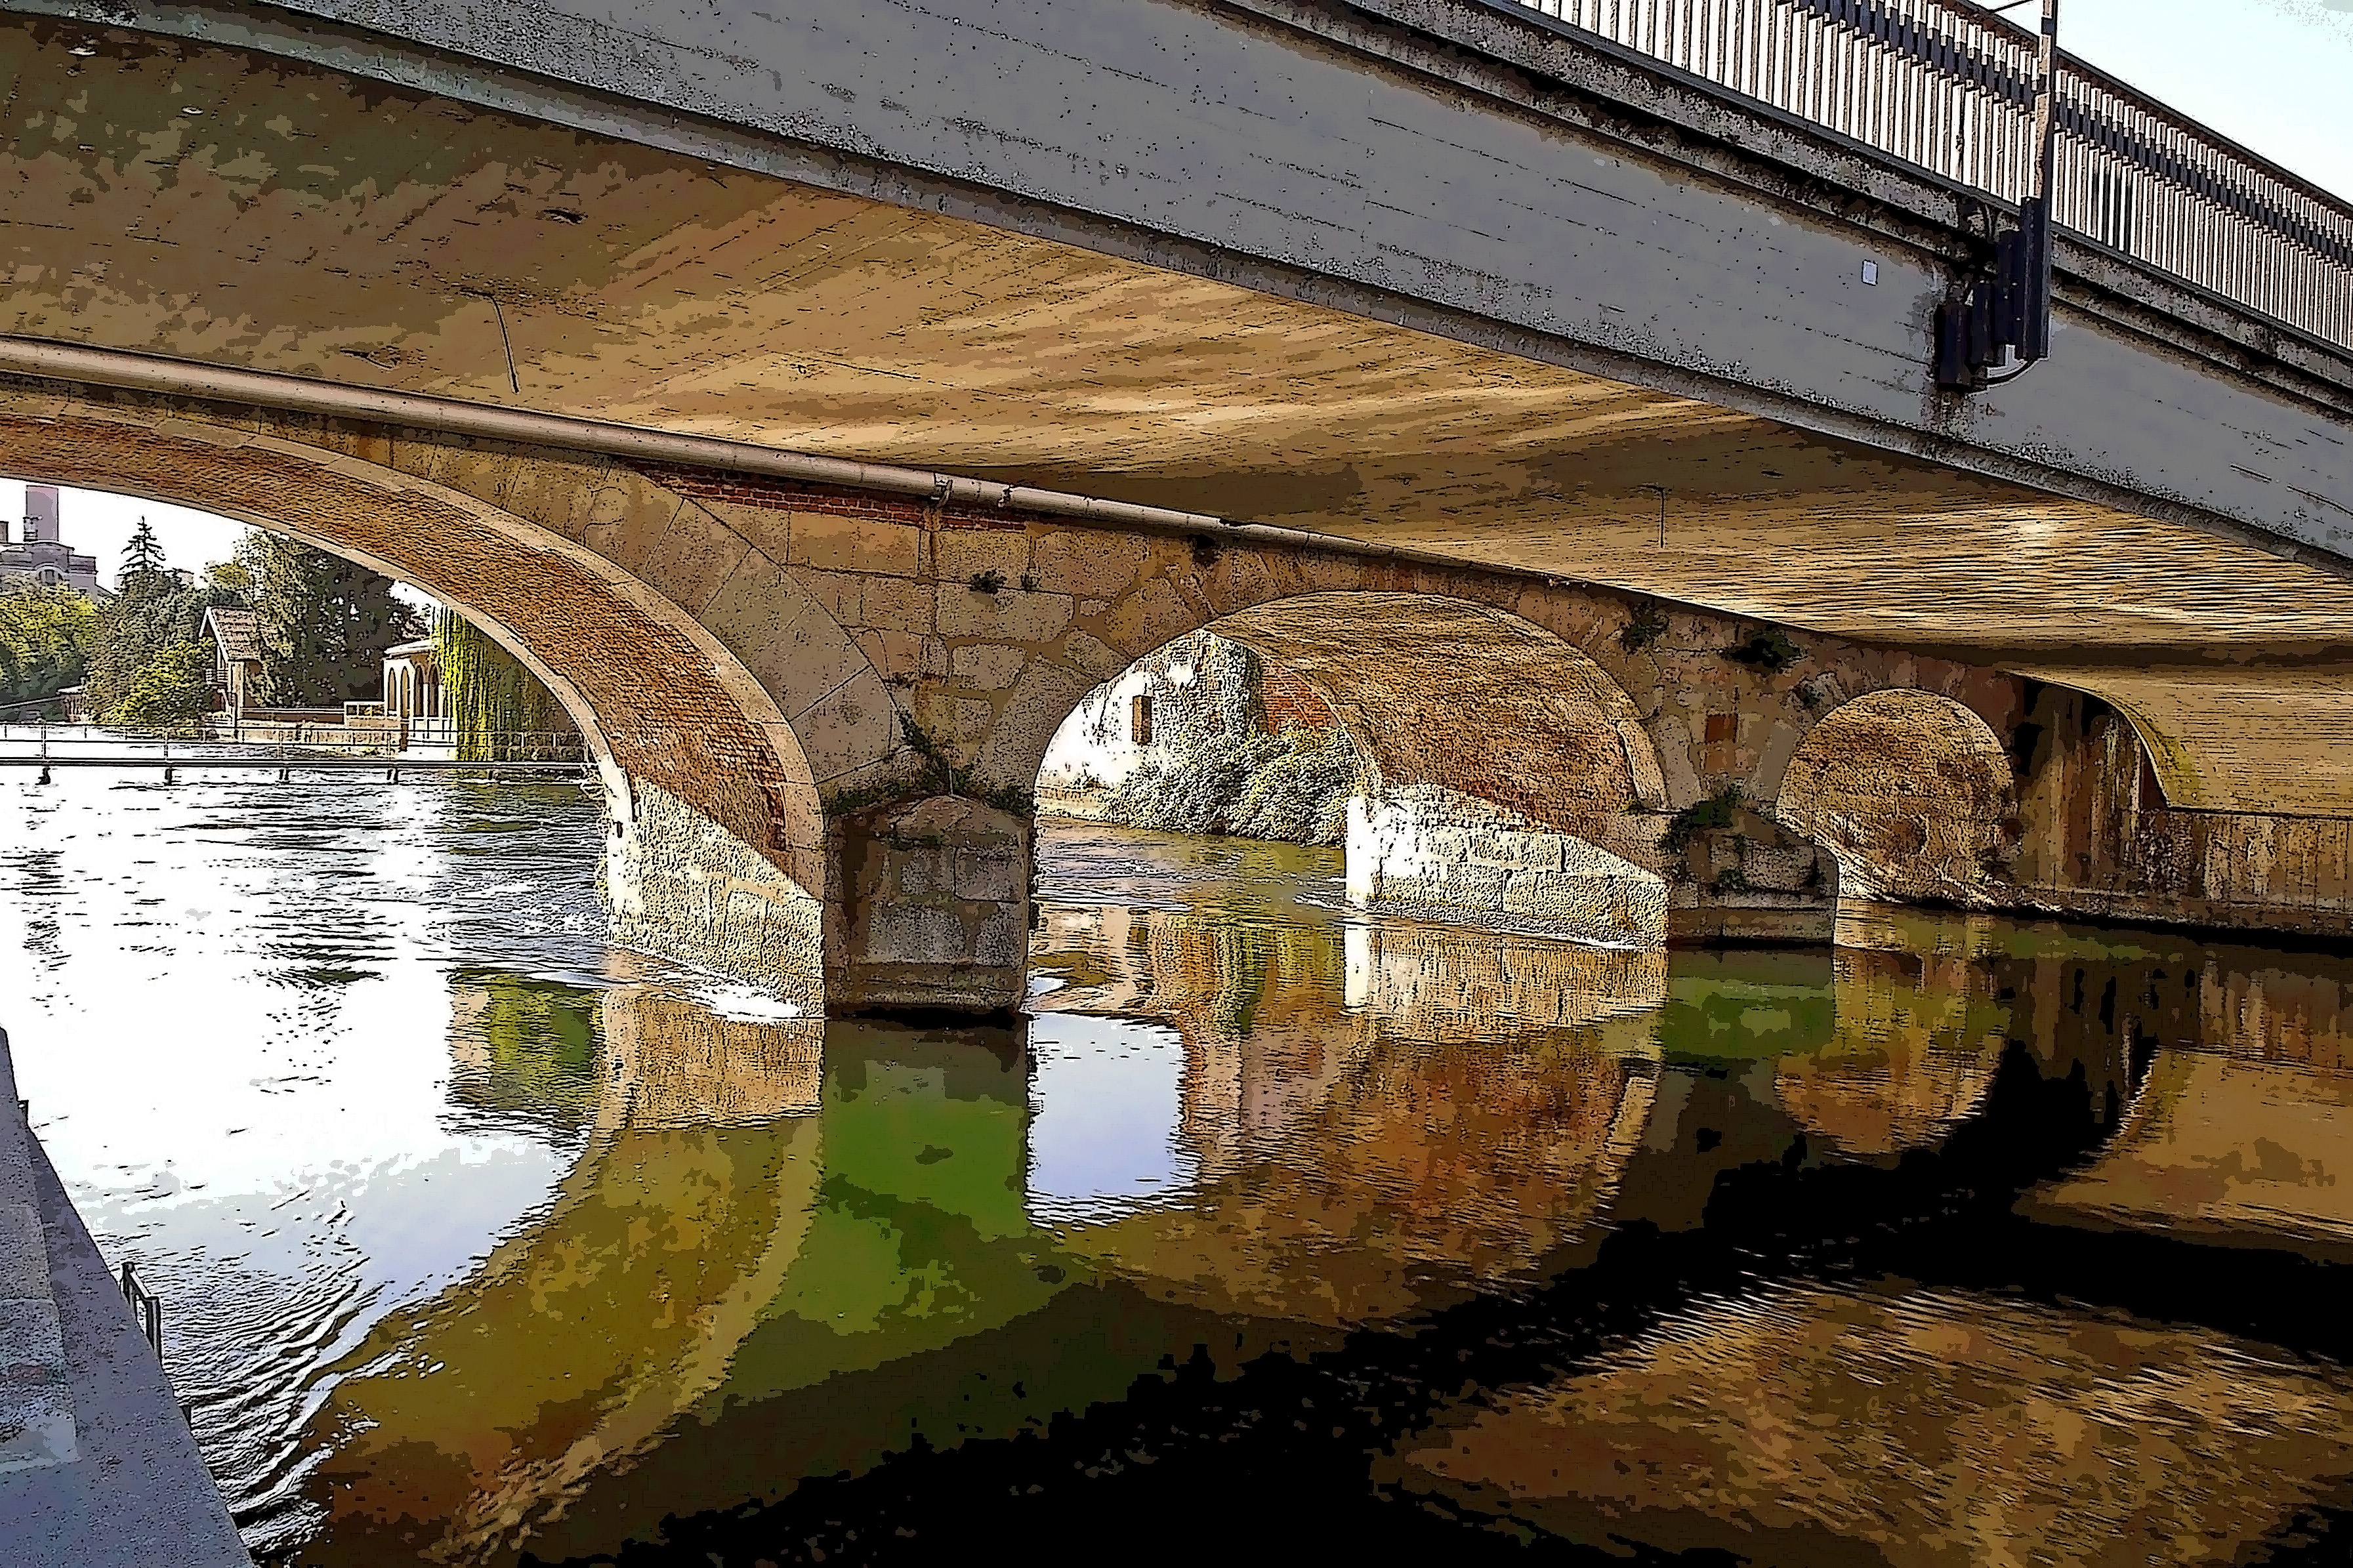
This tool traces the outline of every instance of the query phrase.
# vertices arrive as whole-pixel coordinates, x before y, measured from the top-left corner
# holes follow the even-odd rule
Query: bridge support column
[[[1014,1008],[1023,995],[1031,915],[1032,826],[1022,817],[966,797],[932,796],[851,814],[834,823],[838,896],[828,911],[828,997],[835,1013],[938,1010],[970,1015],[992,1015]]]
[[[823,905],[744,840],[658,786],[630,779],[625,799],[616,803],[600,883],[617,944],[681,963],[776,994],[813,1016],[823,1010]]]
[[[1356,908],[1415,913],[1613,945],[1656,947],[1665,940],[1668,887],[1659,876],[1582,838],[1544,829],[1508,811],[1453,791],[1427,785],[1389,790],[1379,799],[1351,799],[1346,840],[1346,893]]]
[[[1708,803],[1662,824],[1661,855],[1672,885],[1666,921],[1669,945],[1830,945],[1835,937],[1839,887],[1838,863],[1828,851],[1789,832],[1759,811],[1729,803],[1710,813]]]

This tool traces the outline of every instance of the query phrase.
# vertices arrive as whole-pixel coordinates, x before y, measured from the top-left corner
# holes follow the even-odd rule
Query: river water
[[[595,895],[599,805],[580,789],[346,780],[310,784],[0,774],[0,992],[33,1121],[110,1259],[131,1259],[166,1304],[166,1363],[248,1539],[267,1563],[910,1562],[987,1541],[1033,1555],[1321,1552],[1555,1561],[1853,1563],[2337,1562],[2353,1546],[2353,962],[2157,934],[1883,915],[1831,952],[1626,953],[1347,914],[1335,853],[1060,824],[1045,829],[1031,1003],[1018,1026],[955,1029],[792,1018],[766,1001],[607,948]]]

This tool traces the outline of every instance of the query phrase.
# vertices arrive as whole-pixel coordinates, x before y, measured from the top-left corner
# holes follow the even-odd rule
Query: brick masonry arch
[[[1788,765],[1776,801],[1778,819],[1792,830],[1829,848],[1839,860],[1843,898],[1985,907],[2007,900],[2002,873],[2013,844],[2019,796],[2011,762],[2000,739],[1977,713],[1949,698],[1915,690],[1890,689],[1863,694],[1828,712],[1808,735]]]
[[[1585,842],[1595,838],[1666,884],[1668,940],[1829,938],[1823,849],[1778,807],[1794,763],[1826,717],[1873,692],[1921,691],[1974,715],[2022,769],[2018,893],[2035,906],[2244,922],[2339,921],[2335,867],[2353,861],[2338,822],[2309,827],[2265,813],[2337,808],[2327,765],[2283,777],[2234,766],[2238,689],[2218,678],[2168,708],[2140,689],[2113,695],[2137,725],[2154,713],[2180,742],[2157,763],[2169,790],[2195,763],[2205,816],[2166,818],[2134,755],[2109,765],[2090,710],[2063,689],[2105,691],[2120,679],[1968,663],[1564,579],[1529,577],[1244,527],[1179,533],[597,455],[21,380],[0,380],[0,429],[14,468],[65,482],[153,494],[290,530],[440,593],[503,634],[585,707],[626,789],[610,879],[655,946],[842,1010],[912,1005],[990,1012],[1018,1001],[1031,910],[1028,794],[1054,731],[1094,688],[1180,635],[1220,626],[1314,663],[1395,780],[1414,777]],[[1415,638],[1444,680],[1400,681],[1411,660],[1371,655]]]
[[[605,880],[620,939],[814,1001],[819,993],[819,906],[829,883],[823,815],[808,761],[787,719],[759,680],[665,593],[596,552],[486,500],[353,451],[248,426],[160,416],[153,408],[0,393],[0,445],[8,470],[34,479],[191,506],[296,538],[404,580],[452,605],[533,668],[578,721],[604,778],[615,821]]]

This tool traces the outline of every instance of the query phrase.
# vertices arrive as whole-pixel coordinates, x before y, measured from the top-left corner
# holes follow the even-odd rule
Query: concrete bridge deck
[[[250,1563],[163,1373],[113,1278],[28,1125],[18,1098],[8,1041],[0,1032],[0,1560],[16,1568],[243,1568]]]

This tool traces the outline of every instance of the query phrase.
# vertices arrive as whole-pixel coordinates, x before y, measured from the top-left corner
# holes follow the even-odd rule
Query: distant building
[[[12,586],[67,587],[90,598],[103,600],[113,596],[99,584],[97,558],[76,552],[60,539],[60,493],[58,486],[26,485],[21,542],[12,541],[7,521],[0,518],[0,578]]]
[[[412,734],[423,740],[439,742],[453,739],[441,681],[435,640],[429,637],[390,647],[384,654],[383,712],[406,721]]]

